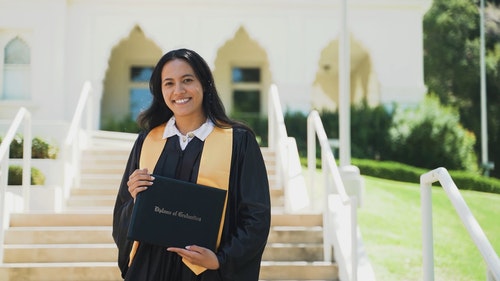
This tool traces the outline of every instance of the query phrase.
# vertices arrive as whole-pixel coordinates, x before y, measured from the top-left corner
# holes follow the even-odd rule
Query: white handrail
[[[273,84],[270,88],[269,94],[268,113],[268,147],[276,152],[276,156],[277,178],[276,177],[277,186],[284,189],[284,203],[285,211],[289,213],[301,211],[310,205],[309,195],[307,191],[306,185],[303,174],[295,138],[288,137],[285,124],[277,86]]]
[[[64,176],[63,192],[64,196],[62,198],[63,201],[67,199],[69,195],[71,187],[75,185],[75,183],[79,182],[79,172],[81,141],[80,136],[82,125],[81,123],[85,108],[87,110],[86,114],[87,116],[86,125],[87,129],[90,129],[92,125],[92,87],[90,82],[86,81],[83,86],[80,95],[67,135],[64,142],[63,157],[65,165],[64,166],[65,171]]]
[[[500,281],[500,260],[476,219],[473,215],[447,170],[441,167],[421,175],[420,180],[421,189],[422,221],[423,253],[423,281],[430,281],[434,280],[434,266],[432,216],[432,183],[439,181],[472,239],[476,246],[479,250],[488,268],[488,280],[492,280]]]
[[[283,167],[284,157],[284,150],[282,145],[284,141],[287,137],[287,133],[279,97],[277,86],[273,84],[270,87],[269,95],[268,114],[268,144],[269,148],[276,151],[276,156],[277,178],[277,186],[281,186],[281,179],[284,178],[284,174],[285,172]]]
[[[31,182],[31,155],[32,137],[31,114],[25,107],[20,108],[7,132],[5,137],[0,145],[0,263],[3,262],[3,253],[4,231],[8,226],[9,212],[5,207],[5,192],[8,184],[9,156],[10,146],[22,122],[24,121],[23,146],[23,160],[22,183],[23,205],[25,211],[29,211],[30,200],[29,197],[29,193]]]
[[[86,81],[83,86],[72,120],[69,129],[68,134],[65,140],[65,145],[71,145],[77,137],[80,127],[83,112],[88,103],[86,103],[90,100],[92,87],[90,82]]]
[[[349,197],[346,192],[326,134],[318,112],[313,110],[308,117],[307,124],[307,150],[308,166],[310,186],[314,186],[314,176],[316,169],[316,137],[317,135],[321,150],[321,158],[323,175],[324,179],[325,203],[323,215],[324,243],[324,256],[325,260],[332,260],[332,248],[335,248],[335,257],[339,267],[340,280],[357,280],[358,269],[357,210],[357,200],[355,196]],[[348,217],[347,222],[349,226],[346,234],[344,229],[340,229],[340,225],[334,222],[338,219],[344,219]],[[341,207],[348,210],[342,213]],[[339,204],[343,206],[337,206]]]

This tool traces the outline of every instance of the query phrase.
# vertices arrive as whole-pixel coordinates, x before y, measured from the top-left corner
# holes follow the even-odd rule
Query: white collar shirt
[[[163,135],[163,139],[168,138],[176,135],[178,136],[181,149],[184,150],[189,142],[195,137],[196,137],[202,141],[204,141],[213,130],[215,126],[211,120],[207,118],[206,122],[201,125],[200,127],[193,131],[189,132],[184,136],[178,129],[175,124],[175,117],[172,116],[167,123]]]

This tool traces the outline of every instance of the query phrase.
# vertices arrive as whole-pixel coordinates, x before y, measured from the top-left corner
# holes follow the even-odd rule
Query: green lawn
[[[377,280],[386,281],[411,281],[422,280],[422,251],[420,188],[418,184],[405,183],[369,177],[365,177],[365,189],[363,204],[358,213],[358,219],[365,247],[375,272]],[[486,267],[480,254],[470,237],[442,188],[436,184],[433,188],[433,217],[435,280],[450,280],[457,281],[486,280]],[[469,207],[495,249],[496,253],[500,253],[500,195],[462,190],[461,193]]]

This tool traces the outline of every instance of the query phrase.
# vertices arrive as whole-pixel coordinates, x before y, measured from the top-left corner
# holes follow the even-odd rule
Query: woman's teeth
[[[180,104],[188,102],[189,99],[188,98],[184,99],[176,100],[175,103]]]

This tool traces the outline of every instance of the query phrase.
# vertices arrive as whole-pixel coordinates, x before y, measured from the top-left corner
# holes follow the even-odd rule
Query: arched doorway
[[[266,52],[256,41],[251,38],[242,26],[237,31],[232,39],[227,41],[223,46],[219,48],[215,62],[214,77],[222,99],[227,110],[231,115],[243,118],[252,118],[266,115],[267,111],[267,105],[268,89],[271,83],[271,74],[269,68],[269,63]]]
[[[149,90],[149,81],[152,70],[162,54],[162,50],[151,40],[147,38],[139,26],[135,26],[131,31],[128,37],[119,42],[112,50],[109,60],[109,66],[106,72],[104,83],[103,95],[101,103],[101,128],[106,130],[123,131],[133,131],[135,128],[135,120],[140,111],[147,107],[152,99]]]
[[[338,109],[339,95],[338,40],[337,39],[326,46],[321,53],[315,80],[313,84],[312,103],[313,108],[320,110],[327,110],[334,111]],[[359,103],[365,101],[370,105],[377,105],[380,101],[380,92],[376,75],[372,66],[370,55],[360,42],[351,37],[350,61],[351,65],[350,82],[350,90],[351,103]]]

